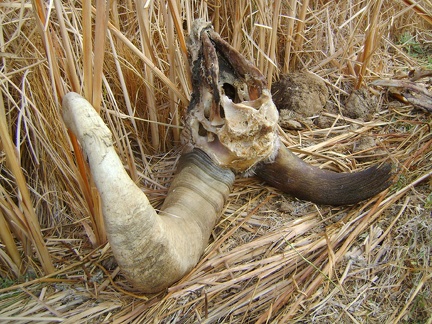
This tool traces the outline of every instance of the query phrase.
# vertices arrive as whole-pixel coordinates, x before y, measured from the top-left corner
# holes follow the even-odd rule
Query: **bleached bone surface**
[[[253,65],[246,60],[217,34],[206,21],[196,21],[188,43],[192,69],[193,85],[194,90],[186,121],[186,129],[183,133],[184,142],[192,147],[199,148],[208,154],[215,162],[236,172],[246,172],[261,161],[271,159],[276,154],[279,142],[277,131],[278,112],[273,102],[264,77]]]

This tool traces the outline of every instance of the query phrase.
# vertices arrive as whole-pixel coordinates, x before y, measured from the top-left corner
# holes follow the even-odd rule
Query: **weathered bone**
[[[207,244],[212,229],[223,207],[234,181],[234,172],[254,171],[261,178],[280,189],[301,198],[327,204],[341,204],[354,203],[374,195],[389,186],[390,167],[372,168],[356,174],[340,174],[322,170],[305,163],[279,143],[277,128],[278,115],[263,75],[215,32],[208,23],[198,19],[194,24],[188,43],[193,77],[193,92],[183,135],[190,152],[181,157],[176,175],[159,214],[151,207],[146,196],[128,176],[113,146],[111,133],[90,104],[76,93],[68,93],[63,100],[63,115],[66,125],[77,137],[88,158],[92,175],[101,196],[103,212],[108,236],[114,255],[122,270],[135,287],[147,292],[158,292],[181,278],[197,263]]]
[[[192,148],[199,148],[205,152],[220,166],[229,168],[238,173],[248,171],[259,162],[273,158],[279,144],[277,130],[278,112],[273,102],[264,77],[256,68],[214,32],[210,24],[202,20],[196,20],[188,42],[192,69],[193,85],[193,93],[186,120],[185,130],[182,135],[184,142]]]

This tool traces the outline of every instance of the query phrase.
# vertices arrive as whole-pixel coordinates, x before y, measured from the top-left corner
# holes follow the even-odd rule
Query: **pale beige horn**
[[[195,266],[207,245],[212,230],[230,192],[234,179],[234,174],[229,170],[218,167],[203,151],[195,150],[181,157],[176,175],[172,183],[167,197],[158,215],[145,195],[127,174],[114,148],[111,133],[89,102],[76,93],[68,93],[63,100],[63,117],[67,126],[76,136],[88,158],[92,175],[101,197],[104,218],[109,241],[116,259],[128,280],[137,288],[145,292],[157,292],[169,286],[181,278]]]

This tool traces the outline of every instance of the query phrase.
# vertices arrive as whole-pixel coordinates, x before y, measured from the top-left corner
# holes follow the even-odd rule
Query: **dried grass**
[[[432,278],[431,274],[432,218],[432,144],[430,115],[390,100],[380,89],[367,86],[379,78],[404,78],[411,69],[420,67],[431,69],[431,31],[432,3],[428,0],[416,2],[408,1],[276,1],[270,5],[266,1],[206,2],[187,1],[147,2],[91,2],[43,1],[24,2],[10,0],[0,3],[0,114],[0,277],[0,321],[17,323],[40,322],[153,322],[176,323],[255,322],[432,323]],[[328,83],[332,103],[338,113],[323,113],[331,126],[281,134],[284,142],[310,163],[338,171],[353,171],[365,168],[375,161],[391,160],[395,165],[395,183],[389,190],[365,202],[345,207],[319,206],[284,195],[253,178],[238,179],[203,258],[193,271],[166,292],[144,296],[132,291],[113,263],[110,248],[105,242],[98,197],[75,139],[65,129],[59,112],[62,95],[71,90],[81,92],[100,112],[115,135],[116,146],[132,178],[140,183],[156,208],[164,200],[177,161],[180,128],[190,93],[190,82],[185,50],[185,38],[192,19],[197,17],[212,19],[215,28],[273,81],[282,73],[305,70],[315,73]],[[358,87],[368,88],[378,100],[379,109],[369,122],[344,116],[344,103],[350,93]],[[359,148],[362,139],[373,139],[371,146]]]

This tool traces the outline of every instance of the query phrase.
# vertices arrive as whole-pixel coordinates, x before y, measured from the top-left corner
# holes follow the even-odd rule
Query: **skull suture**
[[[186,127],[183,133],[183,140],[191,146],[202,150],[221,166],[229,168],[236,172],[246,172],[262,161],[271,160],[277,154],[279,143],[277,131],[278,112],[273,102],[264,77],[258,69],[245,59],[216,33],[208,22],[201,21],[195,24],[188,43],[192,69],[193,85],[193,93],[186,120]]]

